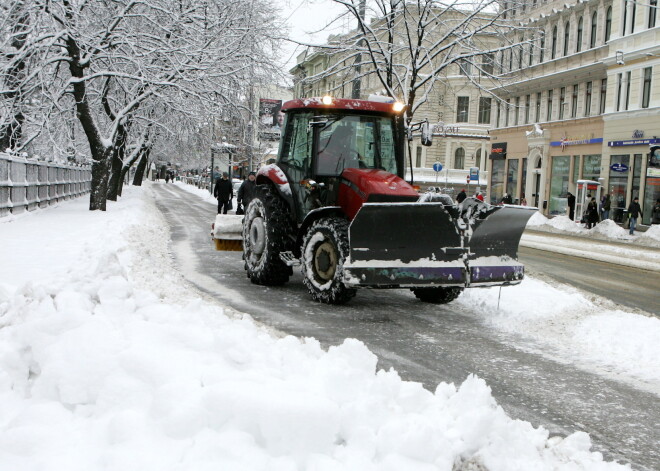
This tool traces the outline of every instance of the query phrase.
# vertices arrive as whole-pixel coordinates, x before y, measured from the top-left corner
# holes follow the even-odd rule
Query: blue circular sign
[[[441,163],[437,163],[437,162],[433,164],[433,169],[435,172],[439,172],[441,171],[443,167]]]
[[[610,166],[610,168],[611,170],[617,172],[627,172],[629,169],[630,168],[626,165],[621,163],[615,163]]]

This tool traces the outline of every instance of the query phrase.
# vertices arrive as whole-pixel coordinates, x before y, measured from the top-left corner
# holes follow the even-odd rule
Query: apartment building
[[[485,54],[468,60],[451,64],[442,71],[442,80],[435,81],[433,86],[425,91],[425,101],[415,112],[414,121],[428,120],[434,127],[434,144],[430,147],[422,146],[418,137],[412,143],[412,161],[417,177],[429,172],[434,163],[441,163],[445,169],[456,170],[455,175],[465,174],[459,180],[464,183],[470,167],[480,167],[482,178],[487,176],[487,156],[489,149],[489,130],[493,122],[492,112],[494,99],[488,91],[493,81],[489,78],[494,72],[494,54]],[[325,48],[309,49],[297,56],[297,65],[289,71],[294,77],[294,96],[302,98],[328,94],[345,99],[354,96],[355,78],[354,58],[348,59],[343,55]],[[366,99],[370,94],[385,94],[372,65],[362,65],[359,86],[359,98]],[[492,43],[492,35],[485,31],[482,35],[473,39],[486,46]],[[332,35],[327,42],[331,46],[342,38]],[[478,86],[474,82],[483,84]]]
[[[501,3],[509,22],[528,28],[527,36],[512,38],[518,45],[503,50],[497,61],[505,81],[491,90],[500,100],[494,100],[492,114],[495,118],[491,134],[489,195],[492,203],[500,202],[504,193],[510,193],[515,200],[526,199],[528,204],[538,207],[546,215],[567,214],[567,192],[576,193],[576,182],[580,179],[600,181],[614,203],[611,217],[621,221],[624,209],[635,195],[645,202],[657,199],[660,183],[651,162],[649,144],[659,142],[655,136],[660,136],[660,31],[656,24],[657,1],[652,0],[645,6],[634,1],[616,0],[585,0],[569,3],[554,1],[529,0],[522,3]],[[644,221],[648,220],[651,204],[644,204]]]

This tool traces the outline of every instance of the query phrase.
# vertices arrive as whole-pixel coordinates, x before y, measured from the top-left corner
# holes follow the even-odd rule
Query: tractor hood
[[[396,175],[378,169],[367,169],[349,168],[344,170],[341,176],[341,185],[339,197],[339,203],[351,220],[365,202],[413,202],[418,200],[419,194],[410,184]]]
[[[396,175],[381,170],[373,169],[368,170],[364,169],[348,168],[342,174],[342,179],[348,181],[350,186],[355,186],[364,195],[365,201],[371,201],[370,196],[375,195],[388,195],[396,197],[410,197],[404,199],[407,201],[416,200],[419,196],[416,190],[408,183]],[[396,198],[389,201],[403,201],[400,199]]]

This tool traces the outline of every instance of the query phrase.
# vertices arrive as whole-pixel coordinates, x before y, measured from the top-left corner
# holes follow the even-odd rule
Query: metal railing
[[[51,163],[0,153],[0,218],[7,216],[46,207],[57,202],[73,198],[90,192],[91,186],[91,167],[87,165],[83,166]]]

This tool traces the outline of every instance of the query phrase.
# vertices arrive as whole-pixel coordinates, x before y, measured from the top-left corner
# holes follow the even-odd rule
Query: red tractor
[[[394,102],[320,98],[285,101],[282,108],[286,116],[277,162],[263,167],[257,173],[256,195],[245,210],[241,236],[222,230],[230,220],[227,216],[217,217],[215,228],[216,248],[223,239],[241,239],[244,264],[251,282],[262,285],[281,285],[288,281],[294,266],[301,266],[304,283],[316,301],[332,304],[345,303],[355,295],[358,288],[410,288],[421,301],[440,303],[451,302],[467,287],[517,284],[523,279],[523,266],[517,262],[518,242],[532,211],[521,207],[491,206],[470,197],[457,206],[448,196],[435,193],[419,194],[405,179],[405,148],[408,137],[402,108]]]

